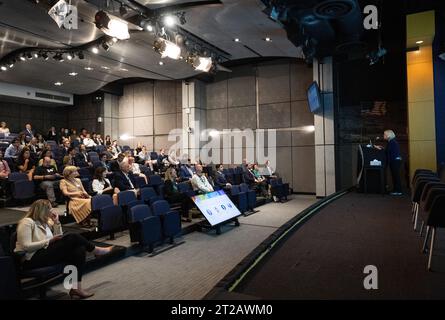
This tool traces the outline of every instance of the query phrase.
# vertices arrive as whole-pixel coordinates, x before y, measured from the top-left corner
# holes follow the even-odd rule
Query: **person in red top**
[[[5,196],[6,198],[6,188],[9,175],[11,172],[11,171],[7,162],[7,161],[4,160],[2,151],[0,151],[0,196],[4,198]]]

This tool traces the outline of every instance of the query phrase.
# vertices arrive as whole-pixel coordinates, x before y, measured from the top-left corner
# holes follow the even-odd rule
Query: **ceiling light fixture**
[[[124,68],[120,68],[119,70],[124,72],[128,72],[129,70]]]
[[[181,48],[177,45],[174,43],[169,41],[162,38],[160,38],[155,41],[154,46],[155,51],[161,54],[162,58],[168,57],[175,60],[178,60],[181,55]]]
[[[186,60],[194,67],[194,69],[197,71],[209,72],[212,68],[213,64],[213,61],[211,57],[191,56]]]
[[[74,56],[72,53],[68,53],[67,55],[67,59],[70,60],[71,60],[75,57]]]
[[[95,47],[92,47],[91,51],[95,54],[98,54],[99,52],[99,48],[97,46],[93,46]]]
[[[39,58],[39,54],[38,53],[35,53],[33,54],[34,58],[37,58],[35,59]]]
[[[175,26],[176,25],[176,21],[175,17],[171,15],[168,15],[164,17],[163,21],[165,26],[171,28]]]
[[[266,37],[264,40],[267,42],[271,42],[273,40],[269,37]]]
[[[26,61],[26,57],[23,55],[21,56],[20,57],[21,62],[22,61]]]
[[[95,24],[97,28],[98,28],[106,34],[112,37],[114,37],[120,40],[125,40],[130,38],[130,36],[127,22],[120,19],[112,16],[103,11],[98,11],[95,16]]]
[[[57,86],[62,86],[63,84],[63,82],[55,82],[54,85]]]
[[[163,63],[165,62],[161,61],[160,60],[159,65],[163,66],[165,64]]]
[[[240,39],[238,38],[236,38],[232,41],[236,42],[240,42]]]
[[[110,70],[110,68],[106,66],[102,66],[101,68],[105,70]]]
[[[84,69],[88,71],[92,71],[95,69],[91,67],[85,67]]]
[[[2,71],[6,71],[9,69],[4,65],[3,64],[0,68]]]
[[[78,73],[74,72],[68,73],[70,74],[68,75],[73,77],[78,75]]]
[[[425,42],[422,40],[418,40],[420,41],[416,41],[416,44],[422,44]]]

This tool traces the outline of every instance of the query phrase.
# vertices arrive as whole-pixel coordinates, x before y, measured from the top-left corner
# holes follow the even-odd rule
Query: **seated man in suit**
[[[194,176],[192,177],[191,182],[194,191],[200,194],[204,194],[206,193],[213,192],[214,190],[212,186],[207,179],[207,178],[203,173],[203,169],[202,165],[196,165],[195,168],[196,168],[196,172]]]
[[[119,164],[120,170],[114,173],[115,194],[121,191],[133,190],[137,196],[139,191],[136,187],[136,182],[133,174],[130,170],[130,165],[127,161],[123,161]]]
[[[180,177],[183,181],[187,181],[189,180],[193,177],[194,173],[194,167],[192,167],[190,158],[187,163],[187,164],[182,165],[180,169]]]
[[[63,158],[63,166],[76,166],[76,160],[75,160],[77,152],[75,148],[71,147],[69,147],[67,152],[65,156]]]
[[[79,152],[76,154],[75,159],[75,163],[77,167],[81,168],[88,167],[92,167],[92,165],[89,159],[89,158],[85,145],[81,144],[79,147]]]
[[[217,170],[215,176],[215,185],[226,191],[231,189],[232,186],[227,180],[224,173],[223,172],[224,167],[223,164],[220,164],[216,166]]]
[[[30,141],[35,135],[34,129],[33,131],[32,128],[31,123],[30,125],[29,123],[25,125],[25,128],[24,133],[27,141]]]

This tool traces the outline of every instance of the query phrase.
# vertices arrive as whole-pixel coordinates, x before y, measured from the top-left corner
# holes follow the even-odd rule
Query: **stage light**
[[[9,62],[8,65],[8,66],[11,70],[14,66],[14,62]]]
[[[63,84],[63,82],[55,82],[54,85],[57,86],[62,86]]]
[[[103,11],[98,11],[95,16],[95,23],[96,27],[103,31],[106,34],[112,37],[114,37],[120,40],[125,40],[130,38],[130,36],[128,28],[128,24],[124,21],[115,17],[109,15]]]
[[[266,37],[264,40],[267,42],[271,42],[272,41],[270,37]]]
[[[39,56],[39,54],[37,53],[35,53],[33,54],[34,58],[38,58]]]
[[[0,67],[0,69],[3,71],[7,71],[8,70],[7,66],[3,65]]]
[[[212,57],[189,56],[188,61],[194,68],[197,71],[209,72],[212,69],[213,63]]]
[[[162,58],[168,57],[175,60],[178,60],[181,55],[181,48],[177,45],[174,43],[164,39],[160,38],[156,40],[154,44],[154,48],[157,52],[161,54]]]
[[[20,59],[22,61],[26,61],[26,58],[24,55],[20,56],[19,60]]]
[[[160,66],[163,66],[164,64],[163,60],[162,62],[161,60],[159,63]]]
[[[74,56],[72,53],[68,53],[67,55],[67,59],[70,60],[71,60],[75,57]]]
[[[92,71],[95,69],[91,67],[85,67],[84,69],[88,71]]]
[[[70,74],[68,75],[73,77],[78,75],[78,73],[74,72],[68,73]]]
[[[236,42],[240,42],[240,39],[238,38],[236,38],[232,41]]]
[[[418,40],[420,41],[416,41],[416,44],[422,44],[425,42],[422,40]]]
[[[94,46],[91,50],[94,54],[98,54],[99,52],[99,48],[96,46]]]
[[[174,26],[175,26],[176,22],[176,18],[175,20],[174,16],[168,15],[164,17],[163,21],[165,26],[169,27],[170,28]]]

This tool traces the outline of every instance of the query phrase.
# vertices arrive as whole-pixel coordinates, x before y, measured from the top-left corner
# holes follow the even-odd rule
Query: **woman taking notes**
[[[112,247],[101,248],[96,246],[78,234],[69,234],[63,235],[62,228],[58,218],[58,214],[54,212],[49,201],[45,199],[41,199],[34,202],[31,206],[26,216],[19,223],[17,229],[17,240],[15,252],[25,253],[22,259],[22,265],[24,269],[33,269],[46,267],[60,264],[69,265],[74,265],[77,269],[77,282],[73,282],[73,287],[69,292],[70,297],[87,298],[92,296],[93,294],[83,290],[81,285],[86,256],[86,251],[93,252],[97,256],[103,255],[109,253],[112,249]]]

